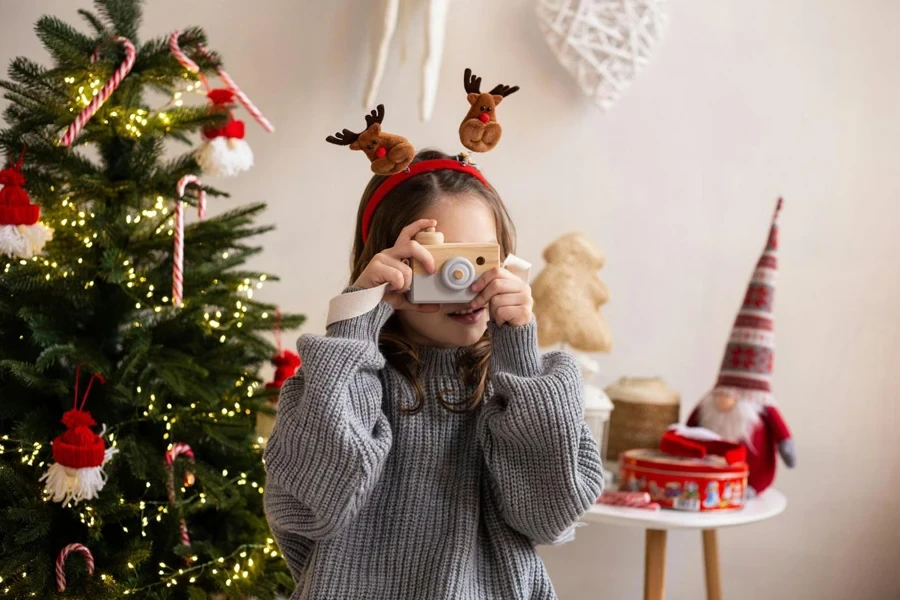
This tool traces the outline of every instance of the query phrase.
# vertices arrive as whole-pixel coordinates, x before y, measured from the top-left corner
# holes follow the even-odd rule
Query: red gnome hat
[[[232,90],[227,88],[211,89],[207,95],[212,104],[211,112],[216,113],[226,113],[229,119],[223,126],[206,128],[202,133],[204,142],[194,155],[197,162],[204,171],[214,176],[230,177],[247,170],[255,164],[251,148],[244,138],[245,132],[245,123],[235,118],[231,111],[236,93]]]
[[[61,465],[73,469],[101,466],[104,462],[105,444],[100,436],[89,428],[97,424],[89,412],[76,409],[72,409],[63,414],[62,421],[68,428],[64,433],[55,438],[52,444],[52,453],[55,461]]]
[[[774,361],[774,349],[775,345],[773,307],[776,278],[777,274],[778,218],[783,202],[779,198],[771,226],[766,246],[758,261],[730,336],[725,352],[715,388],[730,388],[752,393],[765,405],[774,403],[771,384]]]
[[[220,112],[226,112],[229,116],[229,121],[223,127],[203,129],[203,134],[205,138],[210,139],[221,137],[237,139],[243,139],[245,134],[245,125],[243,121],[235,119],[230,109],[233,106],[235,94],[232,90],[225,88],[212,89],[207,94],[207,98],[213,103],[213,111]]]
[[[31,203],[30,198],[23,187],[26,181],[21,171],[22,157],[18,162],[0,171],[0,183],[3,187],[0,191],[0,225],[33,225],[40,219],[40,206]]]

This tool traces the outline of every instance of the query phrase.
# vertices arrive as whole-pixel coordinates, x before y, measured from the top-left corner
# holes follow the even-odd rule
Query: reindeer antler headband
[[[362,242],[366,242],[372,216],[386,195],[400,184],[417,175],[437,170],[453,170],[468,173],[490,188],[489,183],[477,168],[462,154],[459,159],[439,159],[422,161],[410,166],[416,155],[415,147],[404,137],[386,132],[382,128],[385,112],[384,105],[380,105],[365,116],[366,128],[358,134],[346,128],[326,138],[326,142],[363,151],[371,163],[371,172],[388,176],[371,195],[362,217]],[[460,141],[464,147],[474,152],[486,152],[495,148],[501,138],[502,130],[497,118],[496,109],[503,99],[519,90],[518,86],[497,85],[489,92],[480,92],[481,77],[476,77],[468,67],[464,73],[464,87],[470,107],[459,128]]]

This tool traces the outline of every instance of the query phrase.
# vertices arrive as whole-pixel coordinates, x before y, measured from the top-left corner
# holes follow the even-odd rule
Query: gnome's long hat
[[[737,389],[766,405],[775,403],[771,385],[775,346],[773,306],[777,270],[778,218],[783,202],[779,197],[771,225],[766,246],[755,268],[729,339],[716,384],[716,389],[726,388]]]

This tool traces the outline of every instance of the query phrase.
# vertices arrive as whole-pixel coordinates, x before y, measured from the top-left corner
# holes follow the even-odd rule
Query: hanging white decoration
[[[442,60],[449,0],[427,0],[426,37],[427,46],[422,68],[422,85],[420,99],[420,118],[424,121],[429,121],[433,112]],[[363,107],[368,110],[375,104],[392,42],[401,12],[401,1],[403,11],[407,11],[412,0],[383,0],[378,4],[383,4],[383,20],[381,34],[373,60]]]
[[[547,42],[561,64],[576,80],[583,93],[589,97],[604,111],[609,110],[629,87],[636,76],[648,63],[667,26],[667,0],[537,0],[536,11],[540,26]]]

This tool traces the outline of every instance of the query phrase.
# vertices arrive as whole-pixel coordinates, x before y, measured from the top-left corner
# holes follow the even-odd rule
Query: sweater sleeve
[[[578,365],[572,357],[562,352],[552,352],[541,357],[538,350],[535,320],[528,325],[517,327],[489,325],[492,342],[491,377],[493,395],[487,402],[479,418],[478,432],[494,493],[499,502],[501,514],[510,526],[539,544],[557,544],[572,538],[577,520],[597,501],[604,484],[599,449],[584,419],[583,385]]]
[[[385,364],[377,342],[379,332],[394,310],[389,304],[383,302],[364,315],[332,324],[324,336],[302,335],[297,343],[303,363],[296,375],[286,381],[281,391],[276,422],[264,453],[267,475],[265,501],[267,517],[273,530],[317,540],[331,538],[354,519],[378,482],[392,442],[392,431],[381,407],[383,389],[380,374]]]

